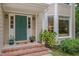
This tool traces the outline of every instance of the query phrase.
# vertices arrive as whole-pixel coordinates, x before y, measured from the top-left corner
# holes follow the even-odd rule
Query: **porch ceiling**
[[[49,6],[49,4],[41,3],[4,3],[3,6],[4,11],[11,12],[15,12],[20,13],[18,12],[22,13],[20,12],[24,13],[33,14],[40,13],[41,12]]]

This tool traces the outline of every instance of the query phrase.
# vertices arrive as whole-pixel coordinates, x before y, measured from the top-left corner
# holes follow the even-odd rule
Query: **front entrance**
[[[14,39],[15,44],[18,43],[25,43],[29,42],[29,39],[32,35],[32,15],[28,15],[14,14],[9,14],[9,39],[12,38]]]
[[[15,41],[18,41],[27,40],[27,16],[25,16],[15,15]]]

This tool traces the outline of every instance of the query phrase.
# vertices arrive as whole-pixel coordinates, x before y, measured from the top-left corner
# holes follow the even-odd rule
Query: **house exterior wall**
[[[35,36],[35,32],[36,34],[35,30],[36,31],[35,27],[36,29],[36,19],[34,15],[32,18],[32,35]]]
[[[51,16],[49,15],[54,16],[54,29],[57,33],[57,37],[59,38],[57,38],[60,42],[62,39],[69,38],[75,38],[75,13],[74,15],[75,11],[74,13],[75,8],[73,4],[69,5],[64,4],[61,3],[57,4],[57,7],[56,5],[55,7],[56,4],[52,4],[48,7],[46,11],[47,15],[47,16]],[[70,25],[69,24],[70,29],[69,30],[70,36],[60,37],[58,37],[59,33],[59,24],[57,24],[59,19],[58,16],[69,16],[71,18],[69,19]],[[44,21],[43,22],[47,21],[44,19],[43,19]],[[45,25],[47,25],[46,23]],[[56,11],[56,9],[57,9],[57,10]],[[58,20],[57,21],[57,19],[58,19]],[[56,21],[55,22],[55,20],[56,20]]]
[[[8,43],[7,40],[8,42],[9,36],[9,17],[5,18],[4,19],[4,44],[3,42],[4,45]]]
[[[63,16],[61,15],[66,16],[70,16],[71,14],[71,6],[65,4],[59,3],[58,4],[58,15],[59,15]]]
[[[44,30],[48,30],[48,16],[52,15],[53,16],[54,16],[55,10],[54,11],[55,7],[55,4],[51,4],[50,6],[49,4],[49,7],[43,11],[43,15],[42,24],[42,28],[43,32]]]
[[[44,12],[38,14],[37,21],[37,40],[39,41],[40,40],[39,36],[42,31],[47,30],[48,30],[48,22],[47,15],[48,17],[47,12],[47,10],[42,11]]]
[[[74,4],[67,5],[65,4],[58,4],[58,16],[69,16],[70,17],[69,22],[69,34],[71,35],[63,37],[58,37],[59,41],[60,41],[67,38],[75,38],[75,8]]]
[[[39,38],[40,33],[42,30],[42,19],[43,13],[39,13],[41,14],[38,14],[36,21],[37,19],[37,41],[41,40]]]
[[[36,36],[38,37],[39,34],[42,26],[40,25],[43,25],[38,23],[42,22],[41,23],[43,22],[40,20],[39,21],[40,17],[42,20],[41,16],[42,15],[40,15],[42,11],[46,8],[47,8],[48,5],[46,4],[19,4],[13,3],[9,4],[5,3],[3,5],[5,13],[6,12],[13,13],[17,14],[15,13],[19,14],[23,14],[34,15],[39,14],[39,15],[36,20],[37,20],[37,26],[36,24],[37,28],[37,35]],[[34,28],[33,27],[35,26],[32,27],[33,31],[32,29],[32,35],[35,35],[36,33],[36,29]],[[33,23],[32,21],[33,24],[31,25],[34,25],[34,21]],[[27,7],[27,8],[26,9],[26,7]],[[28,33],[28,35],[29,35],[29,34]]]
[[[43,17],[42,22],[42,31],[47,30],[48,30],[48,15],[46,11],[46,9],[43,13],[42,19]]]
[[[72,7],[71,9],[72,3],[71,5],[63,4],[59,3],[57,9],[58,7],[58,16],[68,16],[69,18],[69,36],[67,36],[61,37],[63,36],[59,37],[58,36],[58,41],[59,43],[63,40],[67,38],[72,38],[72,24],[71,26],[72,22],[72,17],[71,13],[72,9],[71,11]],[[59,25],[58,24],[58,26],[59,26]],[[59,31],[59,28],[58,29]]]
[[[29,11],[32,10],[28,7],[30,7],[34,9],[32,6],[28,6],[28,4],[25,5],[14,3],[7,4],[7,3],[2,6],[4,6],[4,10],[7,12],[19,13],[24,14],[35,14],[35,12],[33,11]],[[26,7],[27,7],[27,8],[26,9]]]
[[[74,5],[72,5],[72,9],[71,6],[65,5],[65,4],[57,4],[57,7],[55,6],[55,4],[51,4],[51,5],[50,4],[48,8],[39,13],[37,13],[37,19],[32,22],[32,25],[34,25],[32,26],[32,35],[35,35],[36,32],[36,29],[35,29],[37,25],[37,35],[36,36],[37,36],[37,40],[39,40],[39,35],[42,30],[48,30],[48,17],[49,15],[56,16],[56,17],[54,17],[54,20],[58,19],[56,17],[58,17],[58,16],[70,16],[71,18],[70,20],[72,20],[72,23],[71,24],[73,25],[71,26],[71,33],[72,35],[71,35],[71,38],[75,38],[75,29],[74,28],[75,28],[75,18],[74,18],[75,15],[74,14],[75,12],[73,12],[74,11],[74,7],[73,7]],[[26,9],[19,9],[19,8],[16,8],[17,7],[17,5],[14,6],[14,4],[12,5],[11,6],[9,4],[4,4],[4,6],[6,5],[6,7],[4,7],[5,12],[11,12],[17,14],[17,13],[22,13],[22,14],[31,14],[31,15],[35,15],[35,12],[34,13]],[[8,35],[7,34],[10,34],[8,33],[9,32],[9,28],[8,28],[9,26],[8,24],[10,24],[8,23],[10,21],[6,19],[4,20],[4,25],[6,25],[4,26],[4,44],[7,40],[8,39]],[[0,40],[3,39],[3,20],[2,20],[2,11],[0,6],[0,15],[1,15],[0,17],[0,38],[1,38]],[[54,23],[54,31],[58,26],[57,26],[58,24],[56,25],[56,23]],[[28,9],[29,7],[33,7],[33,6],[30,6],[28,7],[26,6]],[[11,8],[11,6],[15,7],[15,8]],[[7,6],[10,6],[10,7],[7,8]],[[35,23],[36,21],[37,20],[37,24]],[[54,9],[57,8],[57,10]],[[72,10],[72,13],[71,13],[71,10]],[[0,44],[3,43],[0,41],[1,43]],[[57,14],[56,14],[57,11]],[[56,22],[56,21],[53,21]],[[20,8],[21,8],[22,6]],[[35,26],[36,25],[36,26]],[[35,28],[34,28],[35,27]],[[58,30],[58,29],[57,30]]]
[[[0,3],[0,52],[1,54],[1,50],[3,46],[3,13],[1,5],[2,6]]]
[[[48,16],[49,15],[54,15],[55,11],[54,8],[55,10],[55,4],[54,3],[50,5],[48,6],[50,7],[48,7],[46,12]]]
[[[20,3],[22,4],[18,3],[20,4],[14,3],[4,3],[3,6],[4,6],[4,10],[7,12],[13,12],[17,13],[30,14],[34,14],[42,12],[45,8],[47,8],[48,5],[46,4],[38,3],[40,4],[30,3]],[[34,9],[38,8],[37,9],[37,10]]]

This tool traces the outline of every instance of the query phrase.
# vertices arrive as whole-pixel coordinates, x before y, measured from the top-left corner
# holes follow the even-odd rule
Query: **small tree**
[[[56,42],[55,41],[56,33],[54,32],[49,32],[45,30],[45,31],[40,33],[40,39],[43,43],[44,41],[46,45],[47,44],[49,47],[53,47],[53,44],[54,46]]]

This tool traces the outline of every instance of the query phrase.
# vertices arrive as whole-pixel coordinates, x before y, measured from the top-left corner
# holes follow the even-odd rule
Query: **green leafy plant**
[[[30,42],[34,42],[35,40],[35,36],[31,36],[30,38]]]
[[[79,4],[77,3],[76,2],[75,11],[75,18],[76,22],[75,20],[76,24],[76,37],[78,37],[79,39]]]
[[[45,30],[45,31],[40,33],[40,41],[45,42],[46,45],[47,43],[48,47],[53,47],[53,44],[54,46],[56,42],[55,41],[56,33],[54,32],[49,32]]]
[[[65,52],[70,53],[74,53],[79,52],[79,39],[67,39],[63,41],[62,41],[60,45],[60,49]]]

